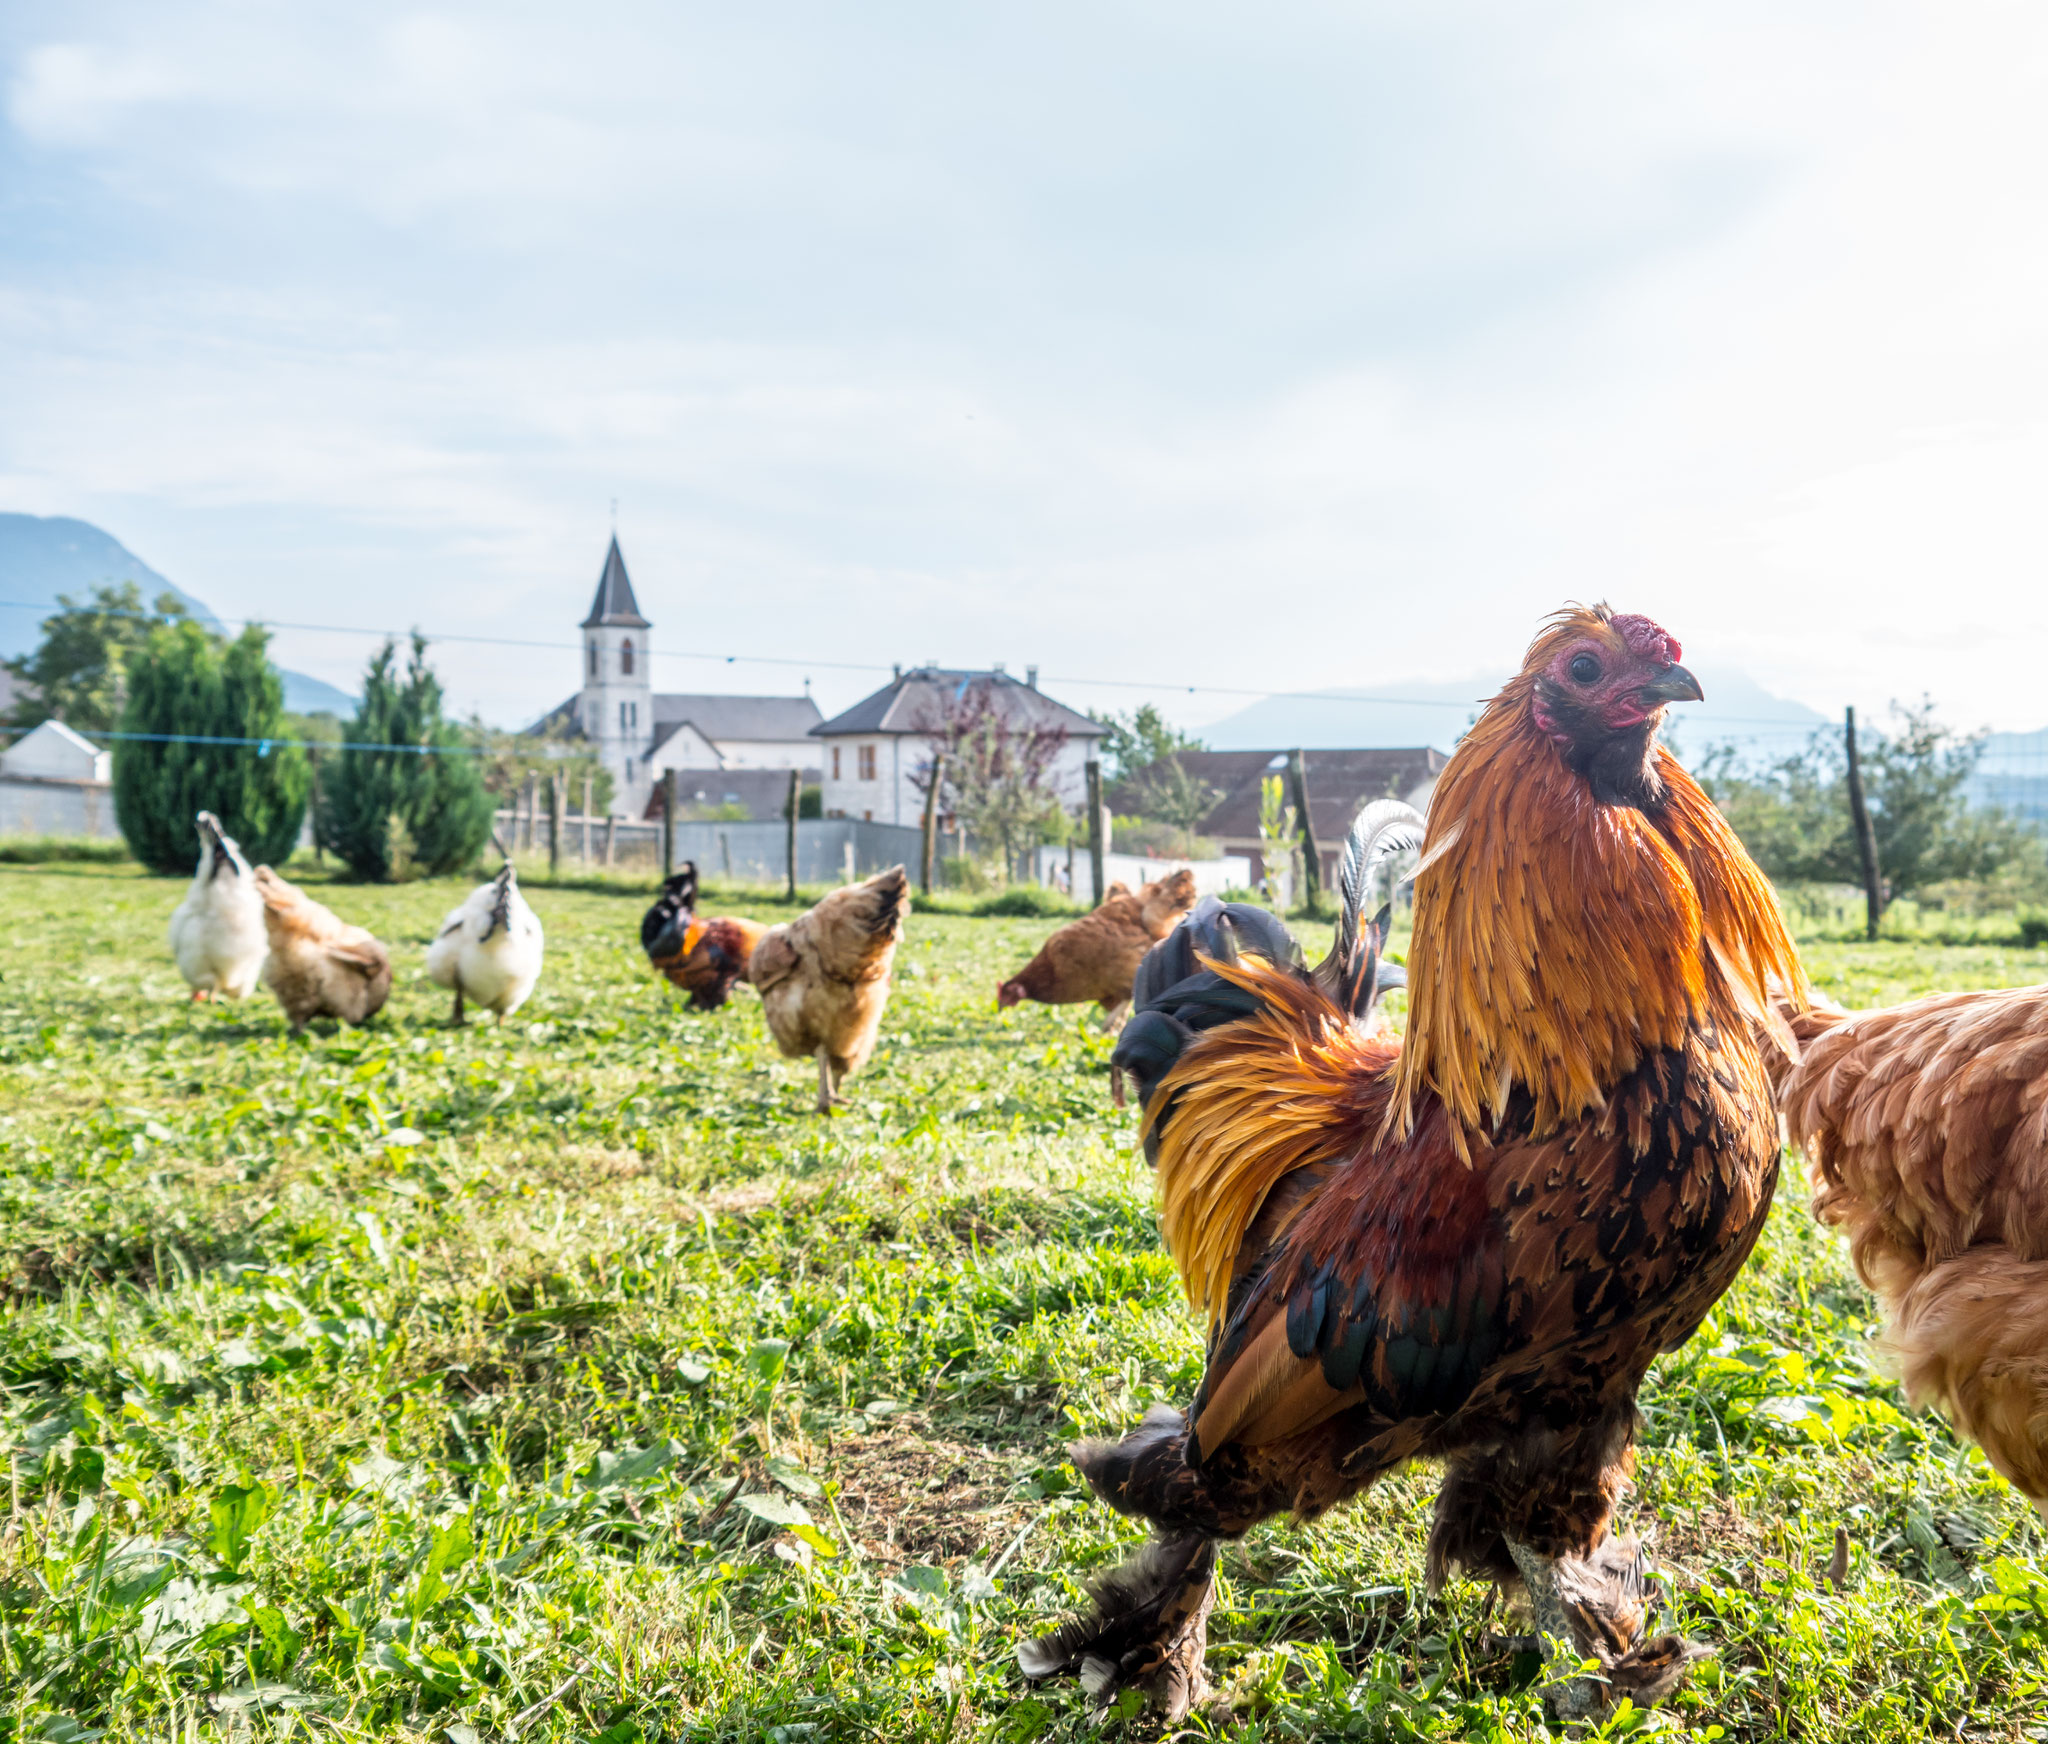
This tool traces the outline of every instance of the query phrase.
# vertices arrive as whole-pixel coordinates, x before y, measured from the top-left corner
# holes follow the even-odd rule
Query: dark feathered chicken
[[[1194,917],[1161,947],[1116,1057],[1144,1092],[1146,1146],[1159,1168],[1163,1231],[1209,1336],[1206,1374],[1187,1412],[1159,1407],[1124,1441],[1082,1444],[1074,1457],[1098,1495],[1156,1530],[1147,1553],[1098,1589],[1096,1612],[1019,1653],[1031,1676],[1076,1672],[1100,1701],[1133,1684],[1178,1716],[1199,1696],[1217,1544],[1280,1512],[1313,1518],[1418,1456],[1447,1462],[1428,1554],[1433,1584],[1457,1566],[1525,1593],[1542,1631],[1603,1666],[1604,1686],[1575,1679],[1556,1694],[1562,1712],[1587,1712],[1605,1689],[1648,1701],[1679,1682],[1692,1649],[1675,1637],[1647,1640],[1647,1593],[1637,1546],[1608,1534],[1631,1465],[1636,1392],[1653,1358],[1686,1340],[1738,1270],[1762,1225],[1777,1173],[1777,1120],[1757,1041],[1774,981],[1803,998],[1802,973],[1767,884],[1699,786],[1654,741],[1665,703],[1701,694],[1672,639],[1648,621],[1601,610],[1560,613],[1461,745],[1435,790],[1416,893],[1406,1043],[1366,1034],[1353,1020],[1366,953],[1305,977],[1273,925],[1222,907]]]
[[[753,950],[767,929],[759,924],[736,917],[697,918],[694,913],[697,896],[697,876],[694,862],[687,862],[664,883],[662,893],[643,918],[641,933],[643,947],[652,965],[674,985],[690,993],[691,1008],[716,1009],[726,1002],[734,985],[748,978],[748,964]]]

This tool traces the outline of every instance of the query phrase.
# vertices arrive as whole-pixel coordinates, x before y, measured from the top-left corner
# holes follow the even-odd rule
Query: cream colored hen
[[[347,923],[266,866],[256,868],[254,879],[263,901],[270,950],[264,977],[290,1022],[293,1035],[301,1032],[309,1018],[328,1014],[360,1026],[386,1003],[393,978],[387,949],[365,929]]]
[[[908,904],[908,880],[901,865],[833,892],[796,920],[771,928],[753,948],[747,974],[761,996],[767,1021],[782,1053],[790,1058],[816,1057],[819,1070],[818,1111],[827,1114],[838,1097],[838,1085],[871,1057],[890,990],[893,959]]]

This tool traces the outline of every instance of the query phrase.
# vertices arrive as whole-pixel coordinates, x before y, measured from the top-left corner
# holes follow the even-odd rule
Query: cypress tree
[[[251,862],[284,862],[296,846],[305,810],[310,771],[301,749],[270,742],[287,737],[281,680],[267,658],[267,633],[253,624],[229,642],[188,620],[156,625],[127,671],[127,695],[119,731],[173,737],[117,740],[113,754],[113,783],[117,820],[132,853],[158,873],[189,873],[197,861],[195,812],[211,809]],[[184,738],[248,743],[179,742]]]
[[[345,732],[349,745],[392,748],[339,750],[323,766],[321,840],[361,877],[380,880],[454,871],[472,863],[489,839],[494,809],[477,765],[457,728],[442,716],[442,688],[426,660],[426,639],[414,634],[410,659],[402,676],[395,671],[396,647],[387,642],[367,668],[361,708]]]

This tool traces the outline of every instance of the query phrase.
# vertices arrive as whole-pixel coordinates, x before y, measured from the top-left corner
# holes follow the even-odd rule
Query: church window
[[[876,748],[872,745],[863,745],[858,748],[858,778],[863,781],[872,781],[876,779]]]
[[[620,728],[622,735],[628,731],[630,726],[629,715],[629,705],[622,701],[619,706]]]
[[[595,680],[599,675],[599,652],[597,644],[594,640],[589,644],[588,653],[589,676]]]
[[[831,751],[831,769],[832,777],[835,781],[842,778],[841,755],[841,747],[834,745]]]
[[[634,649],[632,639],[628,637],[623,639],[621,647],[621,670],[623,675],[631,675],[634,671]]]

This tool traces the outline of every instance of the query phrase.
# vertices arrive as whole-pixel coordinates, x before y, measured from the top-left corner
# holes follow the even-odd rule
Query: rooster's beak
[[[1658,705],[1671,702],[1704,700],[1704,693],[1696,677],[1683,665],[1672,663],[1665,666],[1659,674],[1641,686],[1636,694],[1644,704]]]

